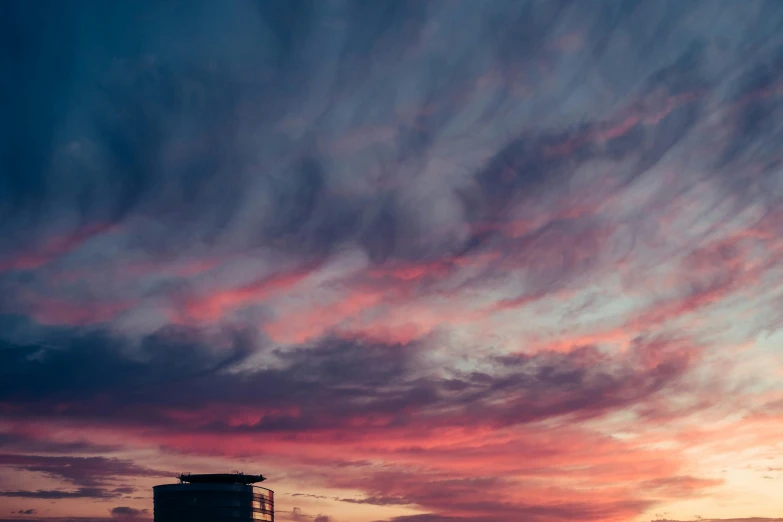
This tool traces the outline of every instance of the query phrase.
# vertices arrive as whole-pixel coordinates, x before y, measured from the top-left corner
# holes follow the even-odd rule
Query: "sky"
[[[161,0],[5,0],[0,3],[0,429],[0,522],[144,521],[152,518],[152,485],[175,482],[176,474],[242,471],[267,476],[280,522],[628,522],[754,519],[765,522],[783,517],[783,307],[783,162],[783,3],[776,0],[540,1]]]

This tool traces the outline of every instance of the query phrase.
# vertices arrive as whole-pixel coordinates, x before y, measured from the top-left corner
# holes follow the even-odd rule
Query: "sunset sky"
[[[783,517],[783,2],[776,0],[540,0],[309,0],[0,0],[0,522],[133,521],[152,519],[152,485],[173,482],[180,472],[262,473],[275,493],[278,522],[640,522]]]

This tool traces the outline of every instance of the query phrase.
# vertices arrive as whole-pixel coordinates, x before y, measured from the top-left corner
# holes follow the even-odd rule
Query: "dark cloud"
[[[295,522],[299,522],[312,520],[314,517],[305,513],[298,507],[293,507],[290,514],[291,519]],[[284,513],[288,515],[289,513]]]
[[[112,517],[119,518],[134,518],[146,516],[149,512],[148,509],[138,509],[130,507],[124,506],[119,506],[111,509],[110,512]]]
[[[72,491],[52,490],[40,490],[30,491],[26,490],[8,491],[0,491],[0,497],[8,497],[38,499],[60,500],[67,499],[104,499],[115,498],[119,495],[103,488],[83,487]]]
[[[237,13],[258,14],[244,19],[262,35],[253,44],[265,45],[266,53],[254,53],[258,66],[271,65],[279,71],[275,82],[240,74],[224,57],[210,65],[197,56],[183,56],[152,48],[141,54],[133,53],[131,41],[144,48],[143,30],[155,31],[146,18],[157,10],[150,2],[119,9],[86,10],[84,5],[64,13],[56,5],[40,14],[18,5],[7,7],[15,29],[5,32],[13,48],[32,49],[35,31],[44,23],[57,28],[50,38],[35,39],[36,67],[16,55],[8,63],[9,75],[23,78],[8,95],[16,111],[35,103],[36,118],[11,118],[30,130],[15,128],[5,159],[4,222],[16,229],[37,230],[37,234],[4,234],[9,250],[50,260],[73,250],[89,226],[121,223],[126,231],[135,217],[155,220],[156,225],[133,230],[131,246],[168,256],[189,243],[215,245],[221,235],[241,237],[241,246],[272,244],[308,255],[321,255],[344,239],[361,235],[355,223],[372,220],[374,200],[344,199],[332,192],[328,197],[323,159],[299,144],[292,144],[259,121],[254,123],[266,136],[267,144],[280,150],[278,157],[250,152],[240,134],[244,110],[269,123],[283,119],[286,107],[294,104],[292,87],[299,89],[309,63],[289,59],[312,52],[313,31],[319,28],[313,15],[322,9],[315,3],[254,2],[239,7]],[[371,7],[356,6],[350,17],[376,22],[352,24],[356,40],[376,40],[422,6],[392,3]],[[262,194],[268,208],[237,222],[250,193]],[[92,102],[79,113],[74,128],[63,127],[75,93]],[[123,25],[121,34],[108,36],[102,28],[124,18],[140,21],[140,26]],[[66,83],[58,97],[41,97],[48,83]],[[48,251],[43,242],[51,243],[53,234],[72,248]],[[66,215],[64,230],[48,230],[52,217]],[[346,52],[339,61],[366,60],[366,48],[356,55]],[[100,41],[106,54],[85,49],[85,42]],[[170,226],[181,228],[176,236],[169,234]],[[60,195],[50,200],[47,195],[56,189]],[[183,27],[193,28],[193,15]],[[255,167],[263,159],[265,167]]]
[[[694,402],[705,408],[719,401],[723,378],[704,385],[715,357],[689,329],[723,327],[705,320],[672,325],[687,314],[705,313],[761,281],[774,288],[781,205],[780,165],[783,8],[779,2],[577,1],[373,1],[262,0],[107,3],[10,0],[0,7],[0,297],[0,412],[10,431],[0,434],[2,467],[48,475],[69,487],[0,492],[5,497],[49,499],[117,499],[135,490],[121,479],[169,474],[106,456],[119,448],[22,430],[28,420],[143,431],[151,438],[180,434],[302,437],[330,431],[345,439],[453,428],[528,429],[545,420],[573,424],[619,411],[658,421]],[[469,482],[441,476],[400,489],[358,481],[363,497],[338,502],[383,506],[417,504],[432,513],[395,519],[410,522],[449,522],[460,508],[470,522],[631,519],[653,504],[640,494],[602,502],[484,502],[473,494],[474,487],[517,487],[496,478]],[[666,478],[653,473],[637,485],[655,497],[682,498],[712,485],[668,468]],[[623,331],[616,351],[588,336],[561,352],[541,342],[537,332],[564,337],[605,320]],[[333,454],[309,463],[348,474],[370,474],[376,462]],[[442,456],[438,449],[396,446],[379,457]],[[714,240],[748,215],[765,217],[728,241]],[[560,324],[560,309],[580,306],[583,320]],[[147,515],[135,508],[119,506],[111,517]],[[293,519],[328,521],[293,509]],[[275,335],[282,323],[298,335]]]
[[[296,407],[303,415],[268,415],[252,426],[231,427],[218,418],[187,426],[191,429],[214,431],[290,431],[341,428],[348,420],[382,414],[388,417],[385,426],[431,423],[442,425],[482,422],[499,425],[512,425],[565,415],[588,417],[638,404],[676,383],[691,366],[697,353],[665,340],[641,340],[624,356],[610,356],[589,345],[566,353],[542,352],[535,355],[502,356],[474,362],[488,367],[487,372],[463,372],[448,368],[449,379],[432,376],[424,363],[427,346],[418,343],[391,345],[344,337],[326,337],[315,344],[269,353],[266,367],[229,373],[226,369],[245,360],[252,351],[247,345],[235,344],[226,352],[212,352],[183,331],[179,335],[156,334],[142,342],[144,362],[122,354],[123,341],[103,334],[87,334],[65,341],[67,348],[7,345],[0,353],[6,374],[0,400],[18,405],[19,416],[53,413],[77,419],[123,424],[143,421],[176,430],[186,427],[165,414],[169,408],[199,411],[207,401],[228,406],[261,405],[256,396],[281,408]],[[135,467],[123,461],[94,458],[26,457],[7,455],[7,464],[59,475],[81,485],[93,485],[115,471],[120,475],[147,475],[158,472]]]
[[[26,510],[19,510],[15,513],[17,514],[28,515],[32,515],[37,513],[38,512],[34,509],[28,509]]]
[[[382,506],[401,505],[405,505],[410,504],[410,501],[397,497],[368,497],[361,499],[347,499],[349,498],[339,499],[343,502],[358,504],[366,504]]]
[[[257,36],[205,50],[204,42],[219,28],[213,21],[198,36],[199,10],[182,15],[174,3],[166,7],[147,2],[89,10],[84,6],[65,11],[55,3],[41,13],[17,2],[6,7],[8,48],[36,54],[36,61],[8,50],[7,75],[19,79],[6,88],[12,117],[7,122],[3,210],[7,251],[45,254],[54,234],[75,249],[90,226],[120,223],[133,239],[130,247],[169,254],[193,243],[236,248],[272,244],[303,255],[323,255],[346,239],[356,239],[378,263],[394,256],[418,257],[436,254],[423,246],[428,241],[458,250],[477,238],[442,243],[395,201],[408,194],[399,189],[349,196],[338,189],[329,143],[343,130],[374,126],[376,121],[397,128],[400,139],[386,141],[375,166],[404,182],[434,156],[443,136],[451,132],[460,110],[455,99],[474,89],[485,53],[505,70],[496,106],[509,102],[509,91],[521,77],[545,84],[542,66],[567,59],[553,45],[561,35],[586,26],[588,45],[574,53],[584,61],[554,89],[541,91],[532,117],[567,100],[588,74],[599,73],[618,99],[635,91],[639,106],[630,105],[616,117],[625,121],[631,112],[649,116],[671,109],[656,125],[639,123],[595,146],[596,138],[617,122],[579,119],[545,132],[522,129],[474,175],[481,192],[459,215],[498,220],[548,187],[562,184],[576,165],[598,158],[635,158],[634,177],[646,171],[682,140],[704,113],[700,97],[670,104],[677,97],[712,89],[722,78],[713,62],[717,36],[687,36],[686,17],[697,16],[706,24],[721,17],[729,5],[694,7],[665,2],[654,7],[608,1],[589,9],[576,2],[498,3],[492,8],[473,6],[464,13],[483,22],[488,44],[458,60],[424,58],[432,75],[418,70],[415,51],[449,37],[444,27],[428,34],[431,14],[418,2],[347,3],[341,8],[303,2],[242,2],[226,13],[230,24],[243,30],[255,29]],[[365,93],[380,70],[372,63],[407,69],[413,80],[410,100],[395,100],[386,89],[374,90],[372,110],[363,111]],[[755,129],[769,112],[748,104],[729,156],[747,148],[737,140],[755,139]],[[273,129],[310,95],[306,132],[296,139]],[[760,90],[774,81],[775,55],[765,51],[743,90]],[[753,8],[765,15],[756,22],[768,29],[781,21],[780,10],[760,1]],[[320,43],[331,31],[344,32],[338,51],[319,61]],[[178,30],[166,36],[151,19],[184,15]],[[409,125],[388,119],[407,103],[418,114]],[[725,34],[723,46],[736,59],[738,34]],[[164,43],[176,38],[198,40],[187,50]],[[457,204],[456,185],[445,184],[441,190]],[[635,46],[620,48],[620,38],[635,33]],[[569,154],[552,156],[545,152],[568,144]],[[249,198],[259,196],[264,207],[251,211]],[[304,86],[322,79],[317,97]],[[56,96],[43,95],[54,82],[61,86]],[[47,38],[36,38],[36,33],[51,25]],[[266,68],[273,79],[249,72]],[[54,259],[70,249],[49,251]],[[362,93],[349,105],[346,95]],[[612,58],[629,67],[609,66]],[[60,228],[51,219],[63,216]],[[103,52],[90,47],[100,41]],[[255,134],[263,144],[248,141]],[[480,31],[470,24],[464,31]]]
[[[167,328],[143,339],[137,358],[123,356],[121,352],[129,347],[126,341],[104,333],[87,331],[69,338],[62,337],[56,346],[50,345],[51,349],[40,346],[5,346],[2,352],[14,369],[4,370],[4,382],[0,390],[0,397],[7,399],[21,399],[34,400],[55,395],[66,401],[78,397],[89,396],[111,388],[123,394],[154,393],[157,387],[177,385],[179,381],[197,379],[202,376],[216,373],[245,359],[252,351],[252,342],[239,333],[223,353],[209,350],[197,336],[197,332],[187,329]],[[15,370],[34,373],[41,381],[27,384],[21,379],[11,384]]]
[[[97,457],[57,457],[53,456],[0,454],[0,466],[42,474],[80,487],[80,494],[93,493],[102,491],[94,488],[106,485],[119,478],[126,477],[172,477],[175,473],[156,470],[139,466],[129,461],[115,458]],[[119,488],[111,493],[124,493]]]
[[[115,452],[122,447],[118,445],[106,445],[94,444],[86,441],[78,442],[61,442],[49,440],[45,437],[41,439],[32,439],[26,435],[6,433],[0,434],[0,445],[7,450],[15,453],[34,454],[67,454],[71,455],[86,454],[98,454]]]

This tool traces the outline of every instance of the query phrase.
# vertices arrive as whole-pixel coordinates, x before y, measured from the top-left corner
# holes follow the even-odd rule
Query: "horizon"
[[[4,0],[0,5],[0,130],[0,522],[150,522],[153,487],[181,473],[263,472],[280,522],[524,522],[777,521],[783,520],[783,334],[783,156],[783,3],[775,0],[589,0],[229,0],[115,1]]]

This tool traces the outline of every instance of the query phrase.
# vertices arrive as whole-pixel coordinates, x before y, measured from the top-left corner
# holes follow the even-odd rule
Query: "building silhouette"
[[[253,485],[266,479],[260,475],[247,475],[240,473],[232,474],[183,474],[179,476],[179,483],[153,486],[154,522],[242,522],[263,521],[274,522],[274,492],[269,489]]]

